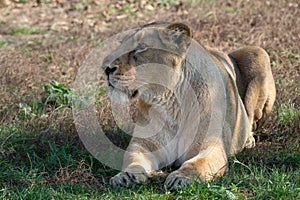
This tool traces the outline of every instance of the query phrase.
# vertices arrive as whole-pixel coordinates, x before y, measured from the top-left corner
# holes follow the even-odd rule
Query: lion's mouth
[[[110,77],[107,77],[106,82],[108,86],[108,87],[112,87],[113,88],[114,87],[110,79],[108,78]]]
[[[114,84],[114,81],[113,81],[108,78],[107,80],[107,84],[110,91],[118,90],[116,91],[121,92],[127,95],[129,99],[132,99],[137,97],[139,93],[138,89],[128,89],[131,87],[127,86],[121,86],[117,84]]]

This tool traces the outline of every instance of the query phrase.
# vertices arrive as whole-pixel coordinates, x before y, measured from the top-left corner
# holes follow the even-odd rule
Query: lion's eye
[[[137,54],[143,52],[147,50],[147,46],[144,44],[140,44],[135,48],[134,52],[135,50],[135,54]]]
[[[139,44],[134,50],[133,55],[133,59],[136,61],[142,56],[140,55],[139,54],[147,50],[147,46],[144,44]]]

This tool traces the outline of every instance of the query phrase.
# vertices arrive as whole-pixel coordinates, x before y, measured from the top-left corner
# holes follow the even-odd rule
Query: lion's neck
[[[153,95],[146,95],[142,97],[142,101],[149,106],[147,106],[148,110],[144,112],[148,117],[148,118],[152,116],[148,113],[152,112],[150,110],[160,113],[159,114],[154,116],[157,117],[164,121],[169,126],[175,129],[177,126],[180,114],[180,107],[177,99],[175,94],[173,92],[169,91],[162,92],[164,93]],[[146,108],[145,107],[144,105],[142,109]]]

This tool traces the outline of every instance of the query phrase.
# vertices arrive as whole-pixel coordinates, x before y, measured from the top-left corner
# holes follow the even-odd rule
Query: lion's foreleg
[[[165,188],[179,188],[183,186],[191,184],[193,178],[196,180],[207,181],[211,179],[216,176],[222,176],[226,170],[227,164],[227,157],[225,151],[222,147],[213,146],[201,151],[200,151],[198,155],[184,162],[182,166],[177,170],[170,174],[167,178],[165,182]]]
[[[149,173],[150,172],[158,169],[158,162],[156,157],[152,152],[151,154],[151,149],[150,149],[146,147],[141,144],[135,143],[131,143],[128,148],[124,156],[123,160],[123,164],[122,171],[115,176],[110,179],[110,184],[111,184],[115,187],[128,187],[131,183],[135,183],[146,182],[150,176]]]

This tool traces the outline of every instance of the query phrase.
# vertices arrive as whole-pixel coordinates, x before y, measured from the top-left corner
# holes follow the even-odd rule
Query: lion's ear
[[[177,45],[179,49],[186,49],[189,45],[192,39],[192,31],[190,27],[185,24],[181,23],[174,23],[172,24],[171,24],[166,27],[167,33],[169,40],[176,44]]]
[[[174,23],[167,26],[168,31],[169,30],[175,31],[175,32],[183,34],[186,36],[189,36],[187,37],[192,38],[193,36],[192,30],[188,25],[181,23]]]

